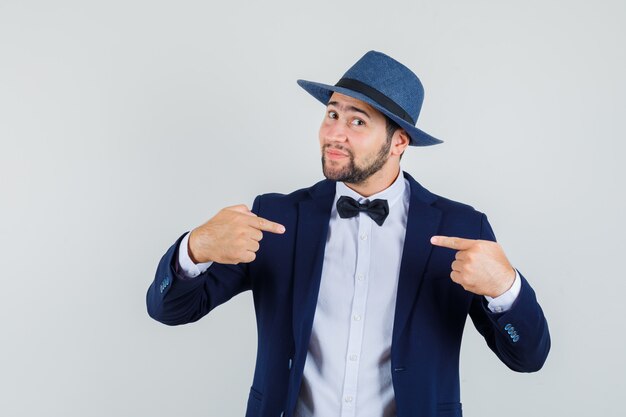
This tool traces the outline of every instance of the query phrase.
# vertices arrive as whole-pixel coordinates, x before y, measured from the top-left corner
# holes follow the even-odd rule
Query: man
[[[484,214],[471,207],[430,193],[400,168],[400,159],[408,145],[427,146],[442,142],[415,127],[423,99],[422,83],[408,68],[384,54],[370,50],[334,86],[300,80],[298,84],[328,107],[319,132],[324,181],[287,195],[267,194],[255,198],[251,211],[244,205],[225,208],[204,224],[181,236],[162,258],[146,298],[150,316],[171,326],[195,321],[243,290],[252,289],[258,329],[258,354],[246,416],[461,416],[458,363],[462,332],[468,313],[493,352],[513,371],[530,372],[541,369],[551,345],[546,320],[526,279],[510,265]]]

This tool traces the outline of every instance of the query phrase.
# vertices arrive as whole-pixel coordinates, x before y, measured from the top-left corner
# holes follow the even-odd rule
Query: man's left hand
[[[455,258],[451,265],[452,271],[450,275],[453,281],[459,284],[466,290],[479,295],[486,295],[494,298],[499,296],[510,289],[515,279],[516,274],[514,269],[507,259],[501,246],[496,242],[485,240],[477,240],[443,236],[433,236],[430,242],[434,245],[457,250]]]

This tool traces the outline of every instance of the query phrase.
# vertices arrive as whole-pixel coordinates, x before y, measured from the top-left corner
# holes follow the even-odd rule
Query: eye
[[[365,124],[365,122],[363,120],[356,118],[354,119],[353,119],[351,123],[356,126],[364,126]]]
[[[334,111],[330,110],[329,112],[328,110],[328,117],[332,119],[336,119],[337,117],[337,113]]]

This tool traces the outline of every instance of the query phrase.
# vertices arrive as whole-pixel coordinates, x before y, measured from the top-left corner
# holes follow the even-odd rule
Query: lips
[[[336,149],[327,149],[326,152],[326,154],[329,158],[334,159],[338,159],[343,158],[348,156],[348,154],[342,152]]]

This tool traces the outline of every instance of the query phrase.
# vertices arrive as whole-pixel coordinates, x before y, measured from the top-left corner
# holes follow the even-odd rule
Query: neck
[[[364,197],[368,197],[384,190],[392,184],[400,174],[400,170],[399,165],[389,166],[385,165],[384,167],[361,183],[343,183],[348,187]]]

